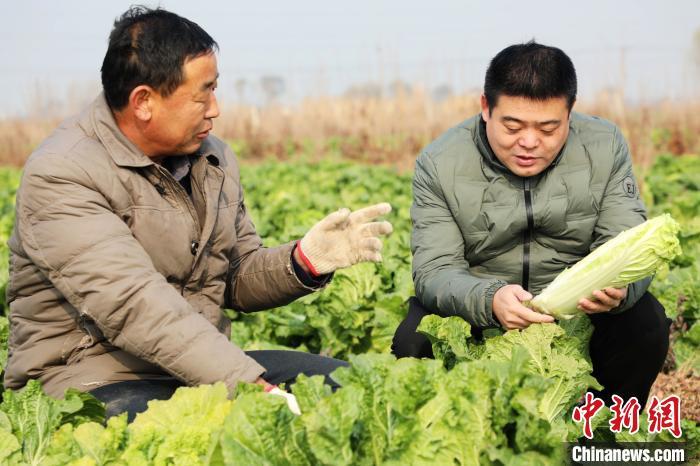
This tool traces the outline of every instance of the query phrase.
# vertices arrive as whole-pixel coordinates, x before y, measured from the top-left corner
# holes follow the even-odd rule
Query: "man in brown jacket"
[[[327,375],[344,362],[305,353],[286,351],[244,352],[229,341],[230,325],[221,308],[254,311],[283,305],[326,285],[333,271],[363,261],[381,261],[379,236],[391,232],[391,224],[372,220],[390,211],[386,203],[351,212],[342,208],[314,226],[300,241],[265,249],[246,210],[237,161],[228,146],[210,134],[213,119],[219,115],[215,91],[218,76],[215,41],[195,23],[164,10],[133,7],[115,22],[102,68],[103,93],[80,115],[63,123],[28,159],[17,196],[15,229],[10,240],[11,277],[7,292],[11,326],[8,361],[4,382],[6,388],[21,388],[32,377],[41,380],[47,393],[60,397],[68,386],[90,392],[107,403],[108,416],[126,410],[131,417],[145,408],[148,399],[169,397],[177,386],[223,382],[232,390],[239,381],[256,382],[293,400],[273,385],[294,380],[298,373]]]

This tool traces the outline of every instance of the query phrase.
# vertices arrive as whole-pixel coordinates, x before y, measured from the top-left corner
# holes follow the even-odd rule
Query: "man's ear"
[[[490,111],[488,102],[486,97],[485,94],[481,94],[480,102],[482,117],[484,121],[488,121],[490,117]]]
[[[149,122],[152,116],[152,106],[154,102],[155,92],[150,86],[144,85],[140,85],[132,90],[129,96],[129,106],[133,111],[134,116],[139,120],[143,122]]]

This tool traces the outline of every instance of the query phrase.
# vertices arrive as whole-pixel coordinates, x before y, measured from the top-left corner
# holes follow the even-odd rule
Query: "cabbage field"
[[[246,314],[230,311],[233,341],[246,349],[292,348],[348,359],[352,366],[336,370],[334,377],[343,387],[333,393],[320,377],[302,377],[289,389],[296,395],[302,414],[294,416],[282,398],[265,394],[257,386],[241,385],[231,401],[223,384],[179,389],[170,401],[155,401],[129,425],[123,415],[104,422],[104,408],[90,396],[70,390],[61,401],[44,395],[39,384],[32,382],[21,392],[5,391],[0,406],[0,464],[70,465],[369,465],[444,464],[559,465],[567,461],[566,443],[583,437],[581,424],[572,421],[572,412],[588,387],[595,387],[586,347],[592,329],[585,315],[557,324],[534,325],[523,331],[486,331],[483,340],[472,338],[469,324],[458,318],[426,317],[420,327],[431,339],[436,360],[396,359],[388,353],[393,333],[407,310],[406,300],[414,293],[410,269],[410,230],[411,176],[382,167],[326,161],[318,163],[267,162],[242,166],[242,178],[251,214],[267,247],[301,237],[318,219],[340,207],[357,208],[374,202],[389,201],[395,210],[388,216],[395,230],[385,242],[382,264],[363,264],[338,272],[324,291],[269,312]],[[659,156],[652,168],[641,176],[643,196],[652,216],[668,211],[680,224],[683,254],[657,273],[651,289],[674,320],[671,349],[665,369],[696,381],[700,372],[700,289],[696,286],[700,272],[700,157]],[[698,405],[683,405],[680,440],[665,431],[650,434],[645,415],[640,416],[641,426],[637,434],[611,432],[608,423],[612,415],[606,408],[593,418],[594,439],[619,442],[680,441],[697,459],[699,450]],[[8,276],[7,239],[12,229],[14,192],[19,182],[19,171],[0,168],[0,293],[4,294]],[[7,320],[0,316],[0,368],[6,360]]]

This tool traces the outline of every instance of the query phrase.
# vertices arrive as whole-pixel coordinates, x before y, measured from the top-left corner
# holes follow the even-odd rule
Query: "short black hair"
[[[138,5],[132,7],[114,21],[114,27],[110,35],[108,49],[104,58],[101,70],[101,79],[106,100],[111,109],[120,110],[127,105],[130,93],[139,85],[149,85],[164,96],[170,95],[184,80],[183,66],[186,60],[218,50],[218,45],[211,36],[195,23],[161,8],[153,9]]]
[[[491,61],[486,73],[484,88],[484,93],[490,110],[495,107],[500,95],[506,95],[516,97],[523,97],[534,100],[545,100],[551,98],[565,97],[570,111],[576,99],[577,87],[577,80],[574,66],[570,58],[561,50],[557,48],[543,45],[532,40],[527,43],[512,45],[499,52]]]

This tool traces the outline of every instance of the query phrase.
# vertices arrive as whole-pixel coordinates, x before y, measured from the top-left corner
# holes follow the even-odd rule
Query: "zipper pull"
[[[154,185],[157,192],[162,196],[164,196],[166,191],[164,187],[159,183]]]
[[[191,246],[191,254],[194,256],[196,256],[197,252],[198,252],[199,242],[197,241],[192,241]]]

